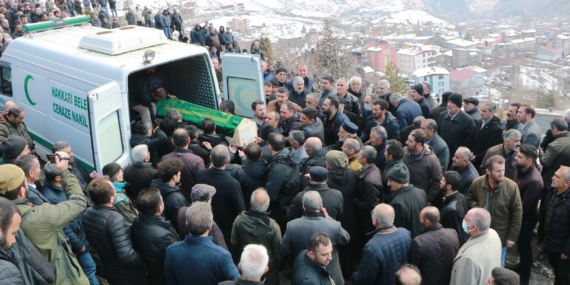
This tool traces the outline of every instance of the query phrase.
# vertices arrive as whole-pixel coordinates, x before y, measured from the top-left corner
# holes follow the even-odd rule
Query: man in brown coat
[[[413,239],[412,246],[411,263],[417,266],[420,271],[424,285],[430,285],[449,284],[455,256],[456,256],[459,249],[459,243],[458,236],[454,229],[443,228],[440,222],[440,214],[437,208],[429,206],[420,211],[420,221],[426,232]]]
[[[423,144],[426,140],[426,136],[424,132],[420,130],[413,130],[408,137],[406,144],[402,161],[408,167],[410,174],[410,183],[416,187],[425,191],[427,196],[428,202],[432,202],[437,194],[440,190],[440,182],[443,175],[442,172],[441,165],[431,146]]]
[[[277,90],[275,100],[270,101],[267,105],[267,112],[277,111],[275,112],[279,113],[280,111],[280,107],[286,102],[290,102],[293,104],[294,108],[295,111],[301,113],[303,109],[297,104],[293,102],[289,101],[289,95],[288,90],[284,87],[279,87]]]
[[[474,180],[467,195],[467,199],[471,208],[478,207],[487,209],[491,216],[491,228],[495,230],[500,237],[502,246],[501,265],[504,268],[507,247],[512,247],[518,238],[522,221],[522,205],[518,185],[513,181],[505,177],[505,159],[498,154],[487,159],[486,164],[486,175],[480,176]]]

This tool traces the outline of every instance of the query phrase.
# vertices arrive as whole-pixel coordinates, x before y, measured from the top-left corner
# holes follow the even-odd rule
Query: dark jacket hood
[[[243,218],[241,226],[242,229],[249,234],[253,235],[257,237],[263,235],[272,230],[272,228],[264,223],[261,219],[247,215],[245,211],[244,211],[239,214]]]
[[[269,163],[271,164],[280,163],[288,165],[298,165],[298,161],[293,157],[293,153],[291,152],[289,148],[286,148],[281,151],[277,153],[270,159]]]
[[[328,175],[328,179],[332,181],[334,183],[338,185],[345,185],[351,183],[349,179],[349,174],[346,169],[341,169],[343,170],[330,170]]]
[[[160,190],[162,196],[164,197],[174,192],[180,191],[179,185],[170,185],[165,182],[161,179],[153,179],[150,186],[156,188]]]

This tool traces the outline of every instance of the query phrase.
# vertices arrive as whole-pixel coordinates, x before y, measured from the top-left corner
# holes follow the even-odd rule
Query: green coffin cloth
[[[183,117],[183,121],[196,126],[200,127],[203,119],[210,118],[214,121],[217,127],[216,129],[216,133],[225,135],[229,137],[233,137],[234,130],[238,127],[243,118],[241,117],[222,112],[185,101],[177,99],[166,99],[158,102],[156,105],[156,112],[158,117],[162,118],[166,116],[169,109],[178,109]]]

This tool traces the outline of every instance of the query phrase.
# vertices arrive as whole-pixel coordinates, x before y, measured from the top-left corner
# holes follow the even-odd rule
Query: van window
[[[262,92],[257,85],[256,81],[252,79],[237,78],[231,77],[227,77],[228,94],[228,98],[235,103],[235,114],[242,116],[251,116],[251,103],[248,104],[243,102],[252,102],[258,99],[260,93]]]
[[[97,137],[99,141],[99,147],[101,158],[102,166],[115,161],[123,154],[123,144],[120,129],[119,116],[118,111],[112,113],[100,121],[99,120],[97,131]]]
[[[0,87],[1,87],[0,91],[1,95],[12,97],[12,88],[11,71],[10,67],[2,64],[0,64]]]

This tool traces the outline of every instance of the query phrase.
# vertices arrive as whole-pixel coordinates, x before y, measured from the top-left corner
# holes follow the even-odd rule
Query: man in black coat
[[[342,193],[335,189],[330,189],[327,185],[327,180],[329,172],[326,168],[320,166],[316,166],[311,168],[309,172],[310,178],[310,184],[301,192],[296,195],[291,204],[287,212],[287,218],[289,221],[301,217],[303,213],[303,209],[302,202],[304,194],[308,191],[318,191],[323,201],[323,205],[330,217],[336,220],[339,220],[343,214],[343,209],[344,203]]]
[[[412,239],[419,235],[423,231],[420,219],[420,212],[427,204],[426,192],[409,184],[410,177],[410,173],[405,165],[393,167],[388,174],[389,179],[388,184],[393,193],[390,205],[394,208],[395,214],[394,226],[399,227],[403,227],[411,232]]]
[[[445,194],[442,198],[441,219],[441,223],[444,228],[454,229],[458,237],[461,246],[469,239],[469,235],[463,230],[462,225],[465,216],[469,208],[467,200],[463,194],[459,190],[461,177],[457,171],[446,171],[444,174],[440,185]]]
[[[210,154],[208,150],[201,146],[201,142],[198,139],[199,134],[196,126],[192,125],[188,125],[184,127],[188,132],[189,136],[191,140],[189,146],[188,144],[188,149],[194,153],[196,155],[203,159],[204,163],[204,165],[209,165],[210,163]]]
[[[474,155],[472,159],[474,165],[481,165],[483,159],[488,149],[502,142],[502,135],[503,131],[501,127],[500,119],[495,116],[496,104],[491,101],[485,101],[480,104],[479,112],[480,110],[481,119],[476,124],[474,143],[471,149]]]
[[[164,203],[164,211],[163,216],[170,221],[174,228],[178,231],[178,209],[190,205],[180,190],[181,171],[183,167],[183,164],[181,160],[176,158],[171,158],[162,161],[158,164],[157,173],[158,179],[153,180],[150,186],[159,189]]]
[[[147,145],[141,144],[134,147],[131,152],[134,163],[127,166],[124,170],[124,180],[130,185],[128,189],[126,189],[127,195],[135,203],[139,193],[143,189],[149,187],[153,179],[157,178],[157,172],[155,168],[153,168],[150,162],[150,153]]]
[[[458,237],[454,229],[443,228],[440,222],[440,214],[437,208],[429,206],[420,211],[420,220],[425,231],[420,235],[413,239],[412,246],[411,263],[415,265],[419,268],[422,278],[422,284],[427,285],[449,284],[453,267],[454,261],[460,247]]]
[[[438,120],[441,113],[447,111],[447,106],[449,95],[453,94],[452,93],[448,91],[449,92],[444,92],[441,96],[442,100],[440,105],[437,106],[432,108],[430,111],[430,118],[435,120],[437,121]]]
[[[293,199],[300,192],[300,181],[298,161],[293,157],[291,151],[285,147],[285,140],[284,136],[278,133],[271,133],[268,138],[268,144],[272,157],[268,162],[266,183],[265,187],[270,199],[270,215],[280,226],[283,233],[287,222],[287,212]]]
[[[250,198],[253,192],[257,189],[264,186],[265,182],[265,174],[268,164],[266,160],[262,158],[261,147],[255,143],[251,143],[246,146],[245,151],[240,153],[242,160],[246,159],[248,163],[244,163],[243,167],[237,171],[234,177],[240,184],[245,204],[246,209],[250,209]]]
[[[467,194],[470,188],[472,183],[475,178],[479,177],[479,173],[476,168],[471,161],[472,161],[472,152],[468,148],[464,147],[459,147],[455,153],[452,159],[453,163],[451,169],[458,172],[461,176],[460,184],[458,187],[459,192],[465,195]]]
[[[113,185],[107,177],[100,177],[91,181],[88,187],[88,191],[95,206],[84,211],[83,222],[85,233],[90,244],[98,253],[101,260],[103,270],[105,273],[105,279],[111,284],[148,284],[145,268],[144,260],[139,252],[135,251],[132,245],[130,235],[130,230],[122,215],[117,212],[113,206],[115,199],[115,190]]]
[[[384,194],[383,203],[389,203],[391,198],[392,194],[388,185],[388,174],[391,169],[399,165],[404,165],[402,160],[404,152],[403,144],[398,141],[393,139],[387,142],[385,153],[385,159],[386,159],[384,171],[382,173],[382,186]]]
[[[160,160],[158,153],[158,149],[162,147],[166,143],[168,139],[166,135],[163,131],[158,128],[152,129],[152,125],[150,121],[141,120],[135,124],[134,131],[131,137],[130,142],[130,146],[133,147],[142,144],[148,145],[147,146],[151,156],[150,161],[155,168]]]
[[[133,248],[138,252],[140,252],[144,260],[148,275],[149,284],[165,285],[166,281],[164,275],[164,262],[167,247],[174,243],[179,241],[178,235],[172,225],[161,216],[164,209],[164,204],[159,190],[155,188],[147,188],[140,192],[137,202],[137,207],[139,213],[133,222],[131,229],[131,239],[133,244]]]
[[[437,122],[432,119],[427,119],[422,122],[421,126],[421,130],[423,131],[426,136],[426,142],[433,150],[435,154],[439,159],[442,171],[446,171],[449,163],[450,156],[449,149],[447,145],[443,139],[437,134]]]
[[[325,139],[324,144],[328,146],[336,143],[339,139],[338,133],[342,125],[345,121],[349,121],[348,117],[343,113],[339,111],[339,101],[337,96],[330,96],[326,98],[322,106],[322,110],[325,115],[325,117],[323,121],[324,125],[324,129]]]
[[[461,94],[454,93],[449,96],[447,107],[447,111],[440,114],[438,121],[438,134],[447,144],[450,154],[455,152],[460,146],[471,147],[473,143],[475,131],[475,125],[473,120],[470,116],[460,109],[462,105],[462,98]]]
[[[319,232],[310,237],[308,249],[301,251],[295,259],[293,267],[294,276],[293,277],[293,284],[315,284],[328,285],[333,284],[332,279],[332,275],[327,267],[332,260],[333,245],[329,237],[325,233]]]
[[[201,170],[197,173],[197,183],[213,186],[217,190],[217,195],[213,197],[211,202],[214,220],[220,228],[224,236],[224,239],[227,245],[231,244],[231,233],[233,222],[240,213],[245,210],[244,200],[240,184],[237,180],[232,177],[229,172],[225,170],[230,161],[229,150],[225,145],[218,145],[212,149],[211,154],[212,168]]]
[[[359,175],[359,180],[356,197],[352,202],[358,216],[359,223],[363,236],[374,229],[370,213],[379,202],[383,200],[382,181],[382,175],[379,169],[374,163],[377,153],[374,147],[370,146],[365,146],[360,151],[358,155],[358,161],[363,167]]]
[[[423,86],[420,82],[411,87],[410,93],[413,100],[420,105],[421,110],[424,117],[424,118],[428,118],[430,114],[431,105],[430,107],[430,105],[425,98],[423,94]]]
[[[314,166],[320,166],[325,167],[325,157],[327,153],[327,150],[322,148],[322,142],[319,138],[315,137],[309,137],[305,142],[305,150],[308,156],[308,157],[302,165],[300,169],[302,175],[309,173],[310,168]]]
[[[25,284],[24,277],[20,271],[12,262],[12,255],[9,251],[13,244],[17,242],[15,234],[17,233],[20,226],[21,216],[19,211],[16,205],[7,199],[3,198],[0,198],[0,211],[2,214],[0,217],[0,224],[4,225],[0,230],[0,234],[4,238],[0,244],[0,277],[3,284]]]

